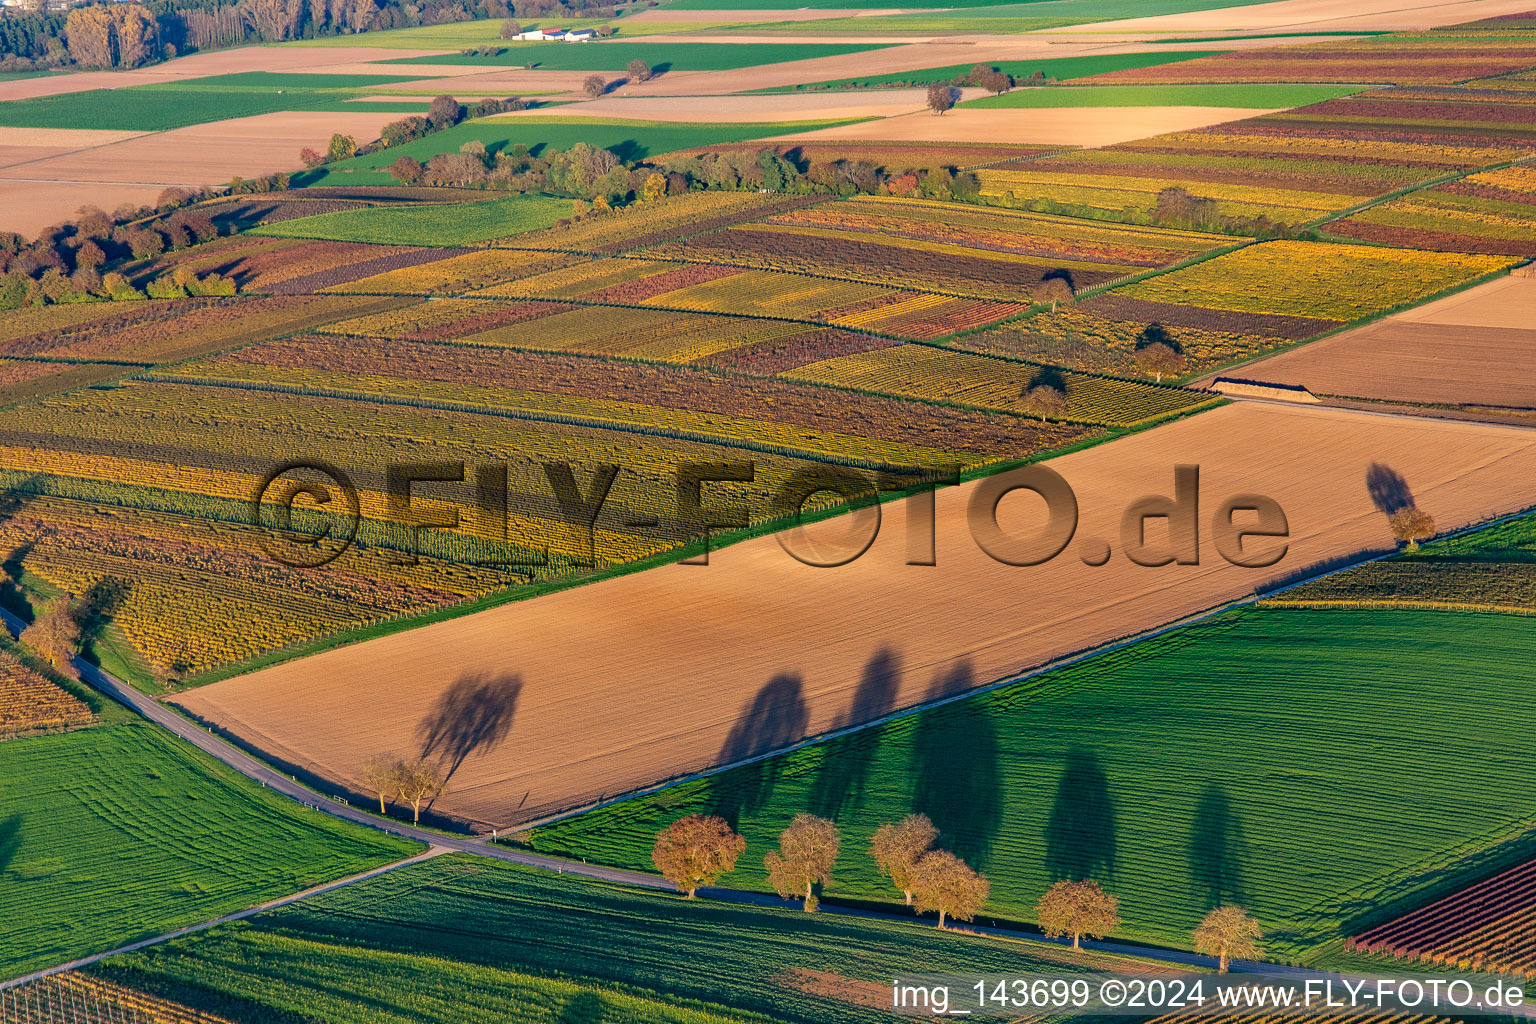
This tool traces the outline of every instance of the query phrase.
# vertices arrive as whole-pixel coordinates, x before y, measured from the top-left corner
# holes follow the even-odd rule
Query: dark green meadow
[[[796,1024],[873,1024],[886,1020],[891,977],[909,971],[1004,971],[1020,975],[1135,966],[1136,961],[941,931],[923,923],[728,905],[454,855],[387,874],[272,913],[106,962],[97,970],[109,977],[245,1024],[385,1024],[449,1020],[459,1024],[713,1024],[722,1020],[792,1022]]]
[[[0,741],[0,978],[12,977],[215,917],[415,854],[421,846],[301,807],[220,765],[152,723],[125,718],[126,713],[107,701],[101,725],[65,733]]]

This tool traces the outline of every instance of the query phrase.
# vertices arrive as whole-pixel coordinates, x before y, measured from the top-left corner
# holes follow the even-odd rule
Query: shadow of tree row
[[[959,706],[932,710],[914,718],[906,771],[910,784],[905,811],[926,814],[940,832],[940,844],[983,871],[989,868],[1003,827],[1005,777],[997,724],[987,705],[969,701]],[[759,758],[719,779],[708,810],[736,827],[770,805],[786,762],[766,755],[801,741],[808,729],[810,713],[800,676],[787,673],[774,676],[749,702],[719,751],[719,764]],[[1042,837],[1045,870],[1051,878],[1112,880],[1116,870],[1121,824],[1108,773],[1095,751],[1075,744],[1065,752]],[[1210,907],[1243,899],[1243,863],[1247,854],[1241,820],[1223,786],[1212,781],[1202,789],[1188,827],[1187,867],[1198,898]],[[865,807],[888,730],[878,727],[853,731],[813,747],[803,769],[809,776],[803,810],[834,820]],[[849,705],[833,721],[833,731],[876,720],[895,710],[903,672],[899,653],[885,646],[869,658]],[[971,664],[963,662],[933,677],[923,702],[934,702],[973,690],[977,683]],[[887,765],[881,772],[886,785],[894,774]]]

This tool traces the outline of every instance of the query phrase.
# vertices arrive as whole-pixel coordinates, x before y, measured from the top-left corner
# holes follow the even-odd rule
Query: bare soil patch
[[[161,190],[161,186],[145,185],[104,184],[95,182],[23,181],[0,179],[0,231],[15,231],[31,239],[45,228],[72,218],[82,205],[95,205],[109,212],[120,204],[153,205]]]
[[[1024,143],[1090,147],[1105,146],[1174,131],[1183,131],[1272,112],[1214,107],[1174,106],[1129,108],[957,109],[939,117],[926,110],[847,126],[818,129],[792,137],[804,140],[818,139]]]
[[[1074,489],[1082,516],[1075,540],[1057,559],[1035,567],[1004,566],[980,551],[965,523],[977,482],[937,494],[936,566],[907,566],[908,502],[885,505],[879,537],[863,557],[840,568],[814,568],[794,561],[771,535],[715,551],[708,565],[664,566],[335,650],[185,693],[176,702],[279,758],[352,784],[362,759],[379,750],[415,751],[419,726],[465,680],[517,677],[522,683],[506,742],[467,757],[436,809],[501,826],[716,765],[746,735],[777,745],[824,731],[848,717],[861,677],[875,658],[893,660],[892,707],[979,685],[1215,607],[1310,568],[1393,546],[1387,518],[1373,503],[1365,481],[1374,462],[1390,467],[1445,530],[1536,503],[1536,433],[1512,428],[1371,416],[1348,411],[1243,402],[1050,461]],[[1201,473],[1201,565],[1147,568],[1128,562],[1119,542],[1122,511],[1141,496],[1172,493],[1174,464],[1198,463]],[[1221,499],[1253,491],[1273,497],[1289,516],[1290,550],[1270,568],[1236,568],[1217,554],[1208,520]],[[1000,526],[1018,537],[1041,533],[1043,505],[1033,494],[1019,491],[999,503]],[[1099,568],[1081,561],[1100,547],[1091,538],[1108,538],[1115,556]],[[821,545],[851,530],[846,517],[813,531]],[[1270,541],[1255,540],[1249,553],[1270,551]]]
[[[375,139],[383,125],[401,115],[359,107],[355,113],[286,111],[180,128],[9,168],[6,176],[63,180],[197,185],[226,183],[235,175],[253,177],[272,172],[299,170],[298,151],[305,146],[323,148],[333,132],[353,135],[361,141]]]
[[[1316,394],[1417,404],[1493,407],[1530,410],[1536,407],[1536,328],[1531,327],[1531,310],[1536,308],[1536,278],[1506,277],[1447,298],[1231,371],[1237,376],[1307,388]]]

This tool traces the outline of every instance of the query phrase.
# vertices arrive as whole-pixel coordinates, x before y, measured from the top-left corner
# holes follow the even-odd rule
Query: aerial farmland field
[[[1312,1024],[1357,977],[1400,992],[1344,1012],[1359,1024],[1452,1024],[1505,1019],[1536,965],[1536,797],[1530,668],[1536,633],[1536,0],[968,0],[934,9],[881,0],[371,0],[353,5],[271,0],[25,0],[0,6],[0,1024],[860,1024],[969,1016],[1032,1023],[1199,1024],[1240,1003],[1239,1024]],[[1409,1002],[1396,977],[1427,970],[1480,994]]]

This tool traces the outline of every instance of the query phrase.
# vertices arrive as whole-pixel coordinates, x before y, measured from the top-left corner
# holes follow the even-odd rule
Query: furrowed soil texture
[[[1121,900],[1122,937],[1189,947],[1189,931],[1213,905],[1238,902],[1262,922],[1269,955],[1287,960],[1340,935],[1373,906],[1444,880],[1458,858],[1524,832],[1530,826],[1535,755],[1520,739],[1536,722],[1536,701],[1522,680],[1536,637],[1523,617],[1422,611],[1281,611],[1248,609],[985,695],[599,811],[534,833],[535,848],[646,870],[656,830],[689,812],[720,813],[737,822],[749,843],[727,885],[764,889],[762,857],[794,814],[805,810],[837,819],[843,840],[830,894],[900,901],[865,852],[877,826],[915,812],[928,814],[942,833],[940,843],[990,876],[990,913],[1030,922],[1039,895],[1058,877],[1094,877]]]
[[[1536,279],[1510,276],[1237,369],[1230,375],[1306,387],[1315,394],[1419,404],[1481,407],[1518,412],[1536,407],[1536,393],[1529,384],[1536,371],[1536,330],[1531,327],[1530,311],[1536,301]]]
[[[374,751],[410,749],[420,723],[451,708],[463,694],[497,680],[511,724],[502,745],[468,751],[436,809],[499,824],[512,823],[765,751],[946,692],[966,689],[1249,595],[1256,588],[1325,563],[1392,548],[1392,534],[1366,487],[1373,465],[1388,466],[1445,530],[1536,503],[1536,437],[1515,428],[1394,420],[1337,410],[1297,409],[1242,402],[1049,462],[1073,487],[1081,514],[1077,542],[1052,562],[1027,568],[1002,565],[979,550],[965,523],[975,483],[937,493],[936,566],[907,566],[908,505],[886,504],[879,538],[864,556],[838,569],[815,568],[793,560],[771,535],[713,552],[709,565],[669,565],[288,662],[178,696],[180,705],[278,757],[355,786],[357,766]],[[1128,562],[1119,539],[1122,511],[1142,495],[1171,494],[1175,463],[1202,467],[1202,564],[1150,568]],[[1214,551],[1208,518],[1223,498],[1254,492],[1271,496],[1287,512],[1291,537],[1285,557],[1266,569],[1235,568]],[[868,537],[868,512],[808,529],[819,560],[846,556]],[[1021,491],[1000,502],[1001,529],[1033,538],[1044,526],[1040,500]],[[856,700],[861,678],[890,657],[897,666],[874,705]],[[1273,552],[1262,539],[1252,539],[1248,556]],[[1164,537],[1155,521],[1147,533],[1154,544]],[[707,492],[729,502],[727,485]]]
[[[5,883],[0,888],[0,975],[7,978],[212,918],[418,853],[418,844],[382,835],[300,807],[221,766],[149,723],[122,722],[58,735],[13,739],[0,744],[0,865]]]

